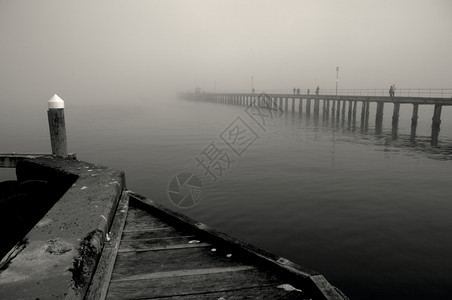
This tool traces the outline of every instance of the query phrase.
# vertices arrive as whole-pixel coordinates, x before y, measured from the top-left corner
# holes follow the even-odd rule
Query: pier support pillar
[[[316,99],[314,101],[314,118],[318,118],[319,116],[319,105],[320,107],[319,101],[320,100]]]
[[[295,98],[292,98],[292,112],[295,112]]]
[[[306,101],[306,114],[309,115],[310,115],[311,107],[311,99],[308,98]]]
[[[303,110],[302,107],[303,101],[302,100],[304,99],[300,98],[299,99],[299,113],[301,114]]]
[[[399,119],[400,103],[396,102],[394,104],[392,120],[392,137],[393,139],[397,139],[398,127]]]
[[[361,121],[361,127],[362,129],[367,130],[368,126],[369,116],[369,110],[370,102],[366,101],[362,101]]]
[[[364,124],[365,118],[365,114],[366,102],[362,101],[361,112],[361,124]]]
[[[340,115],[340,108],[341,104],[339,100],[335,101],[337,102],[336,105],[336,117],[339,121]]]
[[[329,117],[330,109],[330,100],[323,100],[326,101],[326,115],[327,119]]]
[[[286,113],[288,110],[288,98],[285,98],[285,109],[284,109]]]
[[[368,126],[369,116],[370,106],[370,102],[366,102],[365,113],[365,119],[366,127]]]
[[[377,105],[376,111],[375,130],[377,134],[381,133],[382,132],[383,116],[384,102],[378,102]]]
[[[59,97],[55,94],[48,102],[48,119],[49,127],[51,142],[52,154],[57,156],[64,157],[68,156],[65,124],[64,111],[64,101]]]
[[[352,116],[352,102],[350,99],[348,102],[348,119],[350,123]]]
[[[396,140],[397,136],[398,125],[399,119],[400,103],[396,102],[394,104],[392,120],[392,134],[394,140],[395,138]]]
[[[415,140],[416,134],[417,125],[418,113],[418,104],[416,103],[414,104],[413,105],[413,109],[411,121],[411,127],[410,140],[413,141]]]
[[[441,119],[440,120],[441,116],[442,106],[441,104],[435,104],[434,110],[434,114],[432,120],[432,126],[431,145],[433,146],[437,146],[438,142],[438,137],[440,129]]]

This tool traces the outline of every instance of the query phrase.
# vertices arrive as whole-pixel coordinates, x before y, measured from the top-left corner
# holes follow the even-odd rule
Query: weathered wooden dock
[[[263,93],[259,94],[249,93],[180,93],[179,97],[196,100],[239,105],[246,106],[258,106],[285,112],[302,113],[304,108],[307,116],[310,116],[312,110],[313,118],[318,119],[322,114],[322,118],[326,119],[331,118],[337,120],[346,118],[355,122],[358,109],[358,103],[361,103],[361,113],[360,118],[362,127],[369,123],[370,103],[376,103],[375,120],[375,129],[376,133],[381,133],[383,122],[383,111],[385,103],[391,103],[393,106],[392,123],[393,131],[397,131],[399,119],[400,105],[412,105],[411,131],[410,136],[414,141],[416,133],[419,105],[434,105],[434,112],[432,118],[431,145],[435,147],[438,143],[438,138],[440,130],[442,106],[452,106],[452,98],[401,96],[392,97],[380,96],[348,95],[329,95],[295,94],[271,94]]]
[[[320,274],[227,235],[126,189],[123,172],[72,159],[47,156],[20,160],[16,166],[19,182],[44,181],[49,189],[62,184],[69,188],[49,210],[40,217],[28,233],[18,239],[18,243],[5,256],[0,263],[0,299],[63,299],[161,299],[165,298],[194,299],[347,299],[340,290],[334,287]],[[29,201],[46,201],[44,194]]]
[[[100,259],[101,274],[95,276],[93,283],[94,291],[88,296],[98,299],[161,299],[170,297],[180,299],[346,299],[338,290],[331,286],[323,276],[317,273],[303,268],[283,258],[274,256],[262,250],[228,236],[178,213],[173,212],[154,202],[133,193],[129,193],[129,206],[125,195],[113,224],[116,234],[106,246],[110,251],[104,251]]]

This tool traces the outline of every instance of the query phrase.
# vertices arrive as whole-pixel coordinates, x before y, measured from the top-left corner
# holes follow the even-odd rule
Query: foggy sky
[[[402,88],[452,88],[452,0],[443,0],[339,1],[335,0],[283,1],[120,1],[0,0],[0,102],[46,101],[54,93],[74,101],[135,100],[141,101],[161,93],[191,90],[196,86],[212,92],[215,81],[218,91],[241,91],[250,89],[252,75],[256,90],[270,89],[313,88],[319,84],[322,88],[335,88],[336,66],[340,67],[338,88],[386,88],[393,83]]]

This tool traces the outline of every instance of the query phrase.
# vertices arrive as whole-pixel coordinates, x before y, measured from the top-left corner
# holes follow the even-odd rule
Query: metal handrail
[[[439,89],[425,88],[396,88],[395,96],[406,97],[417,97],[440,98],[452,98],[452,88],[443,88]],[[337,95],[352,96],[389,96],[389,88],[385,89],[337,89]],[[293,89],[267,89],[260,91],[256,89],[255,93],[260,94],[258,93],[265,92],[271,94],[293,94]],[[336,89],[320,89],[319,95],[336,95]],[[252,91],[246,90],[217,90],[217,93],[249,93]],[[308,89],[300,89],[300,93],[304,95],[308,93]],[[315,94],[315,88],[309,90],[309,94]]]

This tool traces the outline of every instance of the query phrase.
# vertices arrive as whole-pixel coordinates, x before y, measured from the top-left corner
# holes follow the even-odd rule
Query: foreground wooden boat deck
[[[311,277],[298,266],[281,258],[275,258],[261,250],[217,232],[180,214],[166,210],[150,200],[132,194],[122,196],[112,227],[111,239],[104,248],[98,267],[88,294],[88,298],[105,299],[165,299],[169,298],[184,299],[347,299],[333,287],[320,275]],[[282,269],[279,265],[286,265]]]
[[[17,182],[11,183],[4,199],[9,204],[21,201],[18,210],[9,215],[20,214],[2,228],[4,234],[11,228],[21,225],[21,216],[37,213],[33,203],[51,207],[35,216],[38,224],[31,224],[27,231],[10,237],[11,248],[0,262],[0,299],[189,299],[320,299],[341,300],[348,299],[340,290],[334,287],[319,273],[302,267],[290,261],[243,242],[126,189],[124,172],[73,159],[45,156],[33,158],[25,157],[7,163],[16,167]]]

